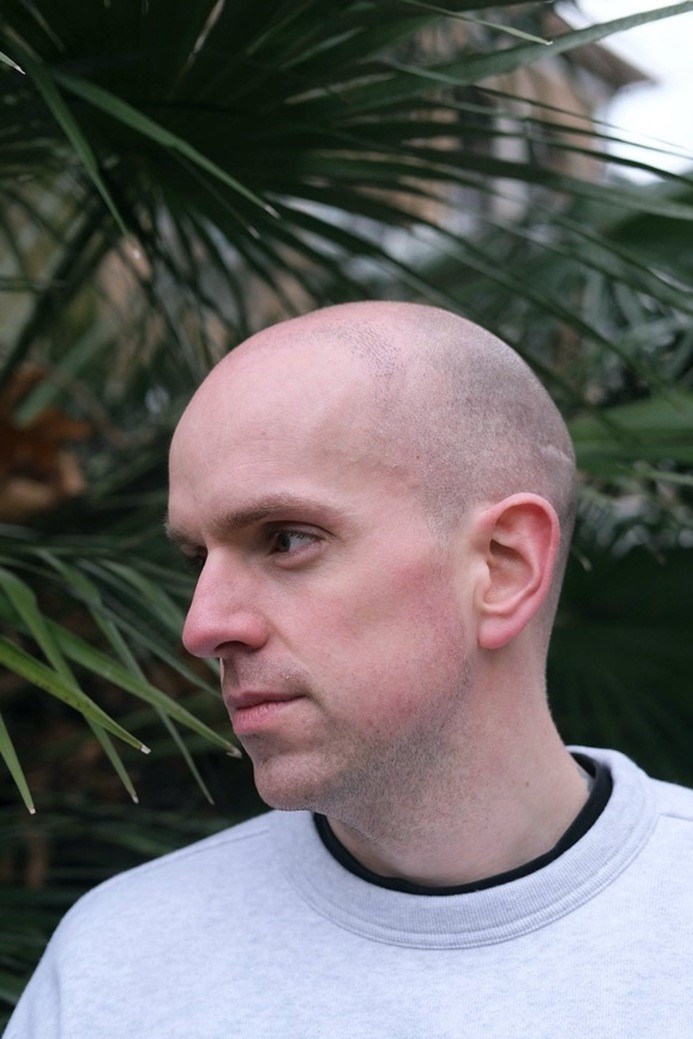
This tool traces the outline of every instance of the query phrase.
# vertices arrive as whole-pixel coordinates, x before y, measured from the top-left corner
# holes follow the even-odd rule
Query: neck
[[[524,740],[513,733],[513,741],[499,747],[497,738],[493,755],[488,742],[482,742],[483,761],[468,760],[450,785],[437,782],[419,789],[419,795],[403,811],[401,805],[380,805],[384,810],[327,815],[334,834],[362,865],[381,876],[394,877],[433,887],[471,883],[517,868],[551,850],[576,817],[589,795],[589,779],[564,747],[546,711],[542,732],[536,725]]]

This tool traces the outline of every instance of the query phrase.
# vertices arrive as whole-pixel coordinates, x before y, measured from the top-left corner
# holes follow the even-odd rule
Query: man
[[[567,752],[555,729],[546,702],[543,667],[573,520],[575,472],[570,439],[556,408],[529,369],[507,346],[467,321],[433,308],[392,302],[335,306],[257,334],[222,361],[201,386],[180,421],[171,449],[168,533],[200,571],[182,639],[191,654],[220,659],[223,694],[237,737],[252,760],[259,792],[276,811],[112,880],[84,898],[61,925],[13,1019],[9,1038],[258,1037],[398,1037],[692,1037],[690,940],[693,795],[650,779],[615,751]]]

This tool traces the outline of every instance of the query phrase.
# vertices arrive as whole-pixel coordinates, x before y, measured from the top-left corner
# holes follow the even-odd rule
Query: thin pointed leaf
[[[8,56],[0,50],[0,63],[4,63],[23,75],[25,75],[25,71]]]
[[[51,626],[57,640],[66,656],[84,668],[93,672],[122,689],[129,692],[153,706],[159,708],[175,720],[233,755],[238,754],[235,747],[227,740],[219,735],[161,690],[127,670],[105,654],[91,646],[71,632],[52,622]]]
[[[0,714],[0,753],[6,764],[29,813],[34,814],[36,810],[26,779],[7,728],[1,713]]]
[[[175,606],[169,597],[155,584],[134,568],[114,561],[105,561],[102,566],[121,579],[130,594],[146,602],[161,622],[175,634],[179,635],[184,619],[184,613],[180,608]]]
[[[156,710],[160,718],[177,747],[196,783],[205,798],[210,805],[214,805],[214,800],[210,792],[208,787],[200,773],[190,751],[181,736],[171,718],[161,710]]]
[[[145,631],[141,619],[132,625],[124,621],[122,615],[114,615],[111,609],[104,604],[98,587],[79,569],[66,563],[53,552],[41,549],[35,553],[60,573],[67,582],[71,591],[86,607],[95,621],[124,663],[127,670],[140,675],[139,667],[119,628],[124,628],[150,652],[170,666],[191,683],[206,693],[210,693],[210,686],[183,662],[166,649],[159,634],[153,631],[149,637]],[[151,565],[149,569],[154,577],[171,579],[171,574]],[[100,566],[90,563],[87,567],[102,578],[104,573]],[[218,674],[213,661],[208,665],[217,679]],[[187,595],[187,586],[183,584],[183,592]],[[141,567],[146,568],[144,560]],[[104,656],[103,661],[110,659]]]
[[[169,131],[134,107],[111,93],[89,82],[61,72],[55,72],[55,78],[71,92],[151,140],[182,155],[197,166],[217,179],[272,216],[277,216],[273,208],[226,171],[210,160],[189,143],[177,135]]]
[[[147,753],[149,749],[142,742],[119,725],[89,697],[61,675],[47,667],[5,636],[0,635],[0,662],[31,684],[36,685],[55,696],[90,720],[100,724],[111,733],[142,752]]]
[[[131,779],[125,767],[121,757],[108,732],[101,726],[87,719],[89,725],[94,735],[100,744],[115,771],[132,800],[135,804],[139,804],[139,799]]]
[[[34,592],[28,585],[7,569],[0,567],[0,585],[33,638],[39,646],[54,669],[68,682],[74,682],[74,677],[51,634],[43,614],[39,610]]]
[[[125,667],[142,681],[146,682],[145,676],[127,644],[115,624],[103,615],[101,598],[97,588],[85,575],[60,561],[55,561],[66,578],[81,591],[89,605],[91,614]],[[214,800],[195,763],[189,750],[169,716],[159,706],[155,709],[163,725],[167,729],[203,795],[210,804],[214,804]],[[104,747],[134,801],[139,802],[136,793],[112,743],[111,748],[117,760],[113,759],[106,745]]]
[[[90,144],[56,86],[53,78],[43,65],[26,53],[23,56],[29,74],[38,91],[78,155],[88,175],[123,234],[127,234],[127,227],[101,174],[97,160]]]
[[[550,46],[553,41],[542,38],[521,30],[511,25],[485,20],[472,15],[464,14],[433,4],[424,2],[424,0],[401,0],[401,2],[416,8],[445,16],[452,19],[481,25],[526,41]]]

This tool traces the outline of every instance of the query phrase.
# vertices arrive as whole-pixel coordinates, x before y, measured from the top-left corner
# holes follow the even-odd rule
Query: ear
[[[477,630],[478,643],[482,649],[497,649],[509,642],[525,628],[547,598],[559,544],[559,522],[555,511],[548,501],[536,494],[517,494],[507,498],[479,515],[475,523],[475,543],[483,558],[482,576],[476,588]]]

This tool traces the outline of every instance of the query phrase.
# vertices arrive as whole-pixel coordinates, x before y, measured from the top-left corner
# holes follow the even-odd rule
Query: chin
[[[325,776],[319,776],[314,769],[297,767],[295,763],[275,761],[266,761],[261,764],[254,763],[254,776],[256,788],[261,798],[272,808],[285,811],[307,811],[325,813],[333,799],[334,781],[330,782]]]

